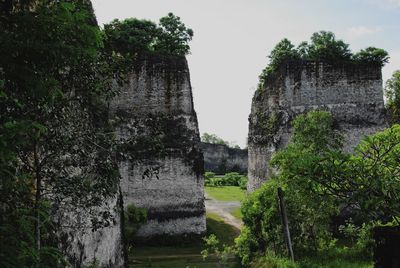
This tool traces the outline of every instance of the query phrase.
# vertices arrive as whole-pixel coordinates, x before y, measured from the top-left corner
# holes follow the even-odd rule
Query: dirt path
[[[205,201],[206,211],[214,213],[218,215],[222,218],[223,218],[226,223],[231,225],[235,227],[240,230],[243,223],[240,219],[235,218],[231,213],[234,209],[240,207],[240,204],[241,205],[239,201],[218,201],[214,199],[212,199],[209,195],[205,194]]]

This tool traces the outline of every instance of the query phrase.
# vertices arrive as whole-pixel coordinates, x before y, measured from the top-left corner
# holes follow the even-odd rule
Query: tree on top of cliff
[[[382,66],[387,63],[388,63],[389,59],[388,52],[382,49],[373,47],[368,47],[365,49],[363,49],[353,55],[353,60],[357,62],[372,63],[376,63],[381,65]]]
[[[116,19],[109,24],[104,25],[105,43],[105,48],[108,50],[112,50],[124,54],[135,52],[146,51],[150,51],[153,44],[156,35],[158,30],[156,24],[150,21],[146,20],[141,20],[134,18],[130,18],[123,21],[122,22]]]
[[[108,51],[113,51],[124,55],[148,52],[146,53],[153,52],[165,55],[184,56],[190,53],[190,48],[189,43],[192,39],[193,35],[193,30],[186,27],[179,17],[174,15],[173,13],[170,13],[166,16],[161,18],[158,25],[153,22],[146,20],[141,20],[134,18],[127,19],[122,21],[116,19],[109,24],[104,25],[105,47]]]
[[[286,38],[285,38],[279,42],[273,49],[268,57],[270,60],[270,64],[265,68],[263,70],[259,77],[260,81],[259,85],[262,86],[265,82],[266,79],[269,74],[273,72],[284,62],[289,60],[293,60],[300,59],[300,55],[298,51],[296,50],[294,45]]]
[[[306,53],[302,55],[304,59],[311,60],[321,60],[330,62],[347,60],[351,59],[352,55],[348,45],[341,40],[337,40],[334,33],[326,31],[321,31],[312,34],[310,44],[305,43],[303,42],[300,48]]]
[[[190,51],[190,46],[187,44],[192,40],[193,34],[193,30],[189,28],[186,28],[185,24],[181,22],[180,17],[176,16],[172,13],[170,13],[166,16],[161,18],[159,24],[159,32],[158,37],[154,45],[154,50],[162,53],[180,56],[187,55]]]
[[[382,66],[389,61],[388,53],[382,49],[373,47],[369,47],[354,54],[351,51],[348,44],[341,40],[337,40],[333,32],[326,31],[321,31],[313,34],[309,43],[305,41],[301,42],[297,48],[286,38],[280,41],[273,49],[268,57],[271,60],[267,67],[263,69],[259,77],[259,81],[258,90],[262,89],[268,76],[277,71],[279,66],[285,62],[293,60],[304,60],[323,61],[331,63],[341,62],[366,63],[380,64]]]

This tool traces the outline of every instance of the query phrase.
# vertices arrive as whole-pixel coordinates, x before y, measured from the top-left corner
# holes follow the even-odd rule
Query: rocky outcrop
[[[233,148],[227,146],[222,144],[214,144],[201,142],[201,147],[204,157],[204,170],[213,172],[219,174],[224,174],[230,172],[237,172],[243,174],[247,174],[248,160],[248,156],[247,149]]]
[[[124,246],[121,225],[121,220],[119,212],[121,207],[120,199],[117,194],[115,197],[105,201],[103,206],[91,208],[90,212],[82,209],[76,208],[72,210],[67,208],[58,211],[59,217],[58,216],[59,225],[62,226],[59,233],[60,235],[61,249],[64,253],[72,267],[76,267],[89,266],[94,264],[98,267],[107,268],[112,268],[125,267]],[[104,215],[104,213],[109,214],[106,221],[93,224],[92,218],[90,214]]]
[[[162,235],[202,234],[206,231],[204,200],[203,158],[199,146],[200,141],[197,118],[193,105],[193,100],[188,67],[185,57],[169,57],[157,55],[144,55],[136,59],[134,65],[127,74],[128,82],[118,88],[118,94],[111,103],[110,108],[117,138],[121,144],[119,148],[119,169],[122,177],[121,186],[125,206],[132,204],[138,207],[146,208],[148,212],[148,222],[140,228],[137,235],[141,237],[148,237]]]
[[[386,121],[384,113],[384,108],[381,67],[373,64],[366,65],[347,63],[328,64],[323,62],[307,61],[297,61],[284,63],[277,72],[269,77],[264,87],[256,92],[253,98],[249,123],[248,151],[249,149],[248,191],[253,191],[271,176],[272,171],[269,166],[269,161],[273,153],[282,148],[288,143],[292,131],[291,122],[295,116],[313,110],[323,110],[331,112],[336,126],[345,136],[344,150],[349,151],[355,147],[363,136],[372,134],[386,127]]]

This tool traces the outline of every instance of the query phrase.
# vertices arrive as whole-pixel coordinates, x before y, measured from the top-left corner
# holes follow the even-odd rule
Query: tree
[[[56,250],[58,243],[52,230],[65,222],[60,217],[58,223],[54,221],[57,217],[49,211],[60,211],[59,216],[63,214],[79,215],[86,219],[92,216],[94,230],[111,220],[107,211],[96,211],[92,213],[78,213],[93,211],[109,197],[114,195],[117,189],[118,173],[112,153],[112,138],[109,134],[105,113],[105,99],[112,94],[108,89],[111,74],[108,63],[103,61],[100,49],[102,45],[100,32],[95,22],[90,2],[82,0],[66,1],[41,1],[8,1],[3,5],[0,15],[0,39],[2,46],[0,54],[0,142],[2,151],[0,161],[2,179],[0,184],[1,198],[0,237],[10,241],[6,248],[0,247],[0,266],[33,267],[55,267],[62,265]],[[14,237],[15,226],[22,226],[18,231],[19,242]],[[56,259],[48,257],[50,251],[56,255]],[[70,226],[74,229],[82,226]]]
[[[296,60],[300,58],[300,56],[294,45],[286,38],[284,38],[275,46],[268,57],[270,59],[270,63],[269,64],[266,68],[262,70],[262,72],[259,76],[259,88],[262,88],[268,76],[272,73],[277,70],[280,65],[284,62],[292,60]]]
[[[388,52],[382,49],[373,47],[368,47],[365,49],[363,49],[353,55],[353,60],[357,62],[366,63],[374,63],[378,64],[382,66],[387,63],[388,63],[389,59]]]
[[[350,60],[352,55],[348,45],[341,40],[336,40],[334,33],[327,31],[321,31],[312,34],[310,44],[306,46],[303,44],[306,48],[306,58],[312,60],[322,60],[330,62],[333,62],[345,60]]]
[[[127,19],[122,21],[115,20],[109,24],[104,25],[103,33],[105,37],[105,46],[107,50],[116,52],[124,55],[128,54],[145,53],[158,53],[164,55],[184,56],[190,53],[190,48],[189,43],[192,39],[193,35],[193,30],[186,27],[179,17],[174,15],[173,13],[170,13],[166,16],[161,18],[158,25],[153,22],[146,20],[141,20],[134,18]]]
[[[389,113],[392,123],[400,123],[400,72],[399,70],[394,72],[391,78],[387,80],[385,90],[385,94],[387,98],[387,100],[386,107]]]
[[[153,46],[158,34],[159,30],[156,24],[150,21],[146,20],[140,20],[135,18],[132,18],[120,21],[116,19],[109,24],[104,24],[105,45],[108,50],[117,52],[123,54],[132,54],[145,51],[149,51],[153,50]]]
[[[201,137],[201,141],[205,143],[217,144],[224,145],[228,146],[229,143],[216,135],[215,134],[203,133],[203,135]]]
[[[171,55],[182,56],[186,55],[190,53],[190,46],[187,44],[192,40],[193,34],[193,30],[186,27],[184,23],[181,22],[180,17],[176,16],[172,13],[170,13],[166,16],[161,18],[159,22],[159,30],[158,37],[154,45],[154,50],[163,53]]]

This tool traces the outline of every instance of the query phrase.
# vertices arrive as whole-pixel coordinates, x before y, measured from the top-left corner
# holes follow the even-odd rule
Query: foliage
[[[262,88],[268,76],[275,71],[276,71],[281,64],[287,61],[300,59],[300,53],[296,50],[294,45],[286,38],[284,38],[275,46],[268,57],[271,60],[268,66],[262,70],[262,72],[259,76],[259,88]]]
[[[242,189],[246,189],[247,183],[247,177],[235,172],[226,173],[224,176],[215,176],[215,174],[211,172],[206,172],[205,177],[205,185],[208,186],[238,186]]]
[[[185,24],[181,22],[180,17],[176,16],[172,13],[168,13],[168,15],[161,18],[159,22],[159,26],[160,30],[156,41],[154,45],[154,50],[159,52],[163,54],[167,54],[179,56],[187,55],[190,51],[190,48],[188,44],[192,39],[193,35],[193,30],[189,28],[186,28]]]
[[[77,0],[73,1],[41,1],[7,1],[10,6],[1,9],[0,18],[0,41],[2,45],[0,52],[0,169],[1,176],[0,193],[0,226],[1,238],[13,242],[0,249],[0,266],[12,263],[19,267],[56,267],[63,264],[59,253],[55,248],[58,243],[52,229],[54,216],[57,216],[60,223],[69,220],[61,217],[69,214],[77,223],[83,218],[92,220],[94,229],[109,223],[111,215],[107,211],[92,210],[117,191],[118,172],[112,156],[112,138],[109,134],[107,122],[98,118],[104,118],[105,102],[112,94],[108,89],[111,73],[109,68],[111,63],[103,61],[104,56],[100,51],[102,45],[100,32],[94,20],[90,2]],[[14,239],[14,226],[19,226],[18,236],[21,240]],[[50,254],[58,259],[49,264]],[[78,224],[72,228],[85,228]],[[5,250],[15,254],[4,254]],[[60,213],[54,215],[54,210]]]
[[[299,265],[292,261],[286,258],[278,256],[273,252],[269,251],[267,251],[264,256],[258,258],[252,263],[250,267],[259,268],[297,268],[300,266]]]
[[[105,24],[103,32],[105,37],[105,48],[110,51],[115,51],[124,54],[139,52],[144,51],[151,51],[153,47],[158,31],[157,25],[151,21],[145,20],[141,20],[134,18],[130,18],[123,21],[119,21],[118,19],[113,20],[110,24]]]
[[[142,208],[138,208],[133,204],[129,204],[126,209],[124,213],[125,238],[128,245],[131,246],[133,245],[135,235],[139,229],[147,220],[147,213],[146,209]]]
[[[214,134],[204,133],[203,133],[201,137],[201,141],[205,143],[216,144],[227,145],[228,147],[229,142],[226,141]]]
[[[113,51],[125,55],[134,55],[137,53],[148,53],[152,52],[159,53],[163,55],[167,55],[184,56],[190,53],[190,47],[188,43],[192,40],[193,34],[192,29],[186,27],[184,23],[181,22],[180,17],[176,16],[172,13],[170,13],[166,16],[161,18],[158,25],[153,22],[146,20],[141,20],[134,18],[127,19],[122,21],[116,19],[109,24],[105,24],[104,27],[103,33],[105,37],[105,48],[109,51]]]
[[[388,52],[382,49],[373,47],[367,47],[366,49],[362,49],[358,52],[353,55],[353,59],[357,62],[366,63],[376,63],[381,65],[382,66],[388,63],[389,59]]]
[[[214,178],[216,174],[213,172],[205,172],[204,176],[205,180],[209,179]]]
[[[352,55],[348,45],[341,40],[336,40],[334,33],[326,31],[320,31],[312,34],[310,44],[306,45],[305,43],[302,43],[303,52],[305,48],[305,58],[312,60],[321,60],[331,62],[347,60],[350,60]]]
[[[394,72],[391,78],[387,80],[385,90],[385,94],[387,98],[387,100],[386,107],[389,113],[390,117],[392,123],[400,123],[400,70]]]
[[[242,206],[243,221],[251,236],[251,243],[246,243],[242,237],[240,257],[244,260],[251,260],[257,250],[261,253],[270,250],[285,256],[285,248],[276,196],[277,187],[284,189],[290,230],[296,254],[306,254],[312,251],[317,252],[329,248],[333,241],[330,227],[331,217],[337,215],[340,210],[350,212],[358,218],[358,225],[350,224],[340,229],[357,242],[353,250],[364,256],[371,256],[370,245],[371,238],[369,222],[378,220],[384,223],[394,221],[399,225],[398,219],[400,212],[399,206],[400,202],[397,194],[400,190],[399,168],[400,152],[400,125],[395,125],[383,131],[363,139],[352,154],[342,152],[341,147],[343,138],[333,128],[333,122],[329,113],[315,111],[307,114],[298,116],[293,122],[294,133],[291,141],[286,148],[274,155],[270,163],[279,170],[279,175],[266,183],[246,199]],[[252,246],[251,250],[243,247],[243,245]]]
[[[209,257],[210,254],[213,254],[218,258],[219,262],[219,267],[221,264],[225,267],[226,267],[228,259],[228,258],[232,253],[232,248],[225,245],[221,245],[220,241],[217,238],[214,234],[212,234],[208,237],[204,237],[203,239],[205,243],[205,249],[201,251],[201,254],[204,260]]]
[[[276,72],[283,63],[290,61],[302,60],[323,61],[330,63],[344,62],[363,63],[374,63],[379,64],[382,66],[389,61],[388,53],[382,49],[373,47],[369,47],[358,52],[353,55],[349,48],[348,44],[341,40],[337,40],[333,32],[326,31],[314,32],[310,39],[310,43],[305,41],[301,42],[297,48],[286,38],[282,39],[274,48],[268,56],[270,60],[266,68],[263,69],[259,77],[258,90],[262,90],[267,79],[272,73]]]

